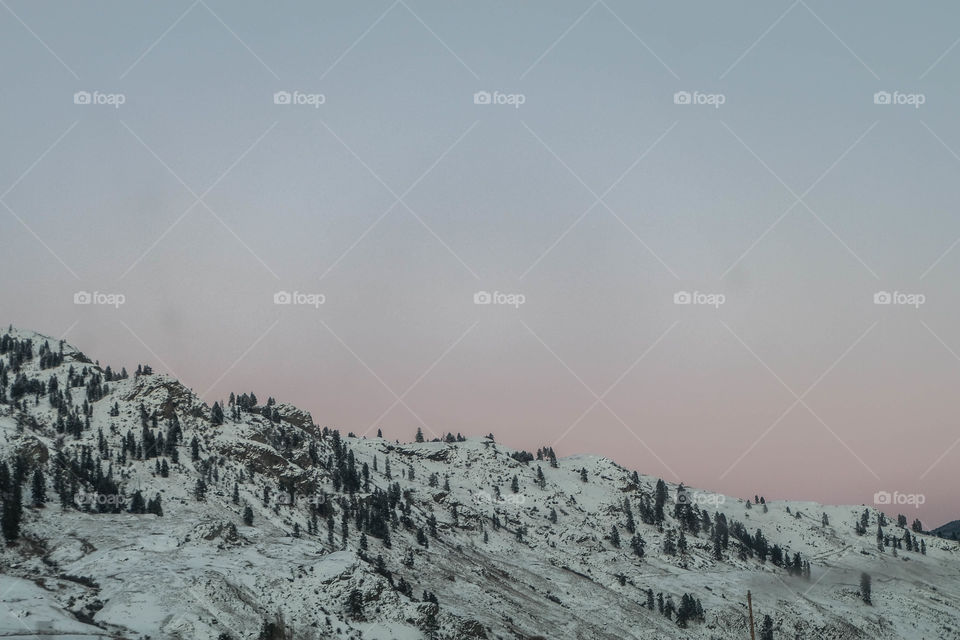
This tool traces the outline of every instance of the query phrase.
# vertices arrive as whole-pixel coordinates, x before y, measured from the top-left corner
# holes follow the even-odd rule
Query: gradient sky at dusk
[[[828,2],[452,2],[274,3],[252,6],[219,1],[40,3],[7,0],[0,10],[2,144],[0,159],[0,320],[65,338],[105,364],[152,363],[213,401],[248,389],[307,408],[318,423],[360,433],[380,427],[388,438],[410,439],[418,425],[428,433],[496,434],[501,442],[528,449],[553,444],[560,455],[591,451],[646,473],[735,495],[871,504],[876,491],[925,494],[923,508],[895,507],[931,527],[960,516],[957,390],[960,385],[960,246],[959,10],[954,3]],[[321,308],[272,303],[278,290],[325,294]],[[123,293],[123,307],[73,304],[80,290]],[[522,307],[473,304],[479,290],[524,294]],[[724,294],[722,307],[673,304],[680,290]],[[873,304],[878,290],[925,295],[921,307]],[[273,104],[276,91],[324,94],[320,107]],[[124,94],[123,106],[74,104],[76,91]],[[473,104],[477,91],[523,94],[523,105]],[[721,107],[674,103],[677,91],[724,95]],[[922,106],[873,103],[877,91],[924,96]]]

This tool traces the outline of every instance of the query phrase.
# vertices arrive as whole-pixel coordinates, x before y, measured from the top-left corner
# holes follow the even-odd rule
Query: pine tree
[[[581,468],[580,473],[580,477],[581,481],[585,483],[589,481],[588,480],[587,472],[585,468]]]
[[[249,505],[246,505],[244,509],[242,517],[243,523],[247,526],[253,526],[254,516],[252,509]]]
[[[163,517],[163,513],[161,501],[161,497],[158,493],[154,499],[148,501],[146,509],[147,513],[153,514],[159,517]]]
[[[774,624],[772,619],[769,615],[765,615],[763,621],[761,628],[760,636],[760,640],[774,640],[773,630]]]
[[[611,541],[611,545],[616,548],[620,548],[621,544],[619,533],[616,525],[613,525],[612,527],[610,539]]]
[[[190,444],[191,448],[191,461],[199,461],[199,442],[195,435],[192,439]]]
[[[140,491],[136,490],[133,496],[129,510],[130,513],[138,514],[142,514],[146,512],[146,507],[144,499]]]
[[[20,485],[16,478],[12,478],[10,484],[10,488],[6,493],[4,497],[2,516],[0,516],[0,527],[8,544],[12,543],[18,539],[20,535],[20,526],[22,519],[22,495]]]
[[[519,487],[518,478],[515,474],[511,481],[511,490],[514,494],[519,492]]]
[[[211,422],[214,426],[223,424],[224,418],[224,414],[222,408],[218,402],[215,402],[212,409],[211,414]]]
[[[624,509],[626,517],[626,521],[625,526],[626,530],[631,534],[635,532],[636,528],[635,522],[630,502],[628,498],[624,498]]]
[[[862,572],[860,580],[860,594],[863,602],[869,605],[872,605],[872,592],[871,577],[867,572]]]
[[[664,518],[664,506],[668,497],[668,493],[666,485],[662,479],[658,479],[655,489],[654,496],[655,500],[654,509],[654,515],[655,523],[659,524],[663,522]]]
[[[363,620],[363,606],[364,606],[362,593],[358,589],[354,589],[349,593],[347,606],[349,614],[354,620]]]
[[[415,438],[415,442],[419,443],[423,443],[424,441],[424,436],[421,428],[419,427],[418,426]]]
[[[43,508],[47,501],[44,476],[40,468],[37,468],[34,472],[32,483],[32,490],[33,506],[36,508]]]

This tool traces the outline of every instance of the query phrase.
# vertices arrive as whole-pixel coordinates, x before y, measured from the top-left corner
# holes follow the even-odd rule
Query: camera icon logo
[[[473,98],[474,104],[484,105],[491,104],[492,98],[490,93],[486,91],[480,91],[473,94]]]
[[[691,104],[691,94],[686,91],[679,91],[674,94],[673,99],[674,103],[680,105],[684,105]]]
[[[886,491],[879,491],[874,494],[874,503],[880,505],[891,504],[892,500],[892,497],[890,493]]]
[[[676,498],[676,502],[679,504],[686,504],[690,503],[690,498],[686,491],[678,491]]]
[[[874,294],[873,298],[874,304],[881,305],[888,305],[892,303],[892,297],[890,293],[886,291],[879,291]]]
[[[74,304],[85,305],[91,304],[92,300],[92,297],[90,293],[85,291],[81,291],[74,293],[73,300]]]
[[[473,298],[474,304],[481,305],[488,305],[492,303],[492,296],[489,292],[485,291],[479,291],[474,294]]]
[[[86,91],[79,91],[73,94],[73,100],[74,104],[83,105],[87,105],[91,103],[91,94]]]
[[[887,105],[891,104],[891,93],[884,91],[879,91],[874,94],[873,100],[875,104],[882,105]]]
[[[287,105],[291,104],[291,94],[286,91],[278,91],[273,94],[273,100],[274,104],[281,105]]]
[[[682,305],[686,305],[691,304],[692,300],[691,294],[687,291],[679,291],[674,294],[673,298],[674,304]]]
[[[288,305],[292,303],[292,297],[290,293],[286,291],[279,291],[274,294],[273,297],[274,304],[281,305]]]

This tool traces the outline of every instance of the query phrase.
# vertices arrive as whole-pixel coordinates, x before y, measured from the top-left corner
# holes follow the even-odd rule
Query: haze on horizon
[[[889,506],[932,527],[960,517],[956,391],[960,378],[958,177],[960,165],[958,8],[953,4],[784,2],[764,3],[497,2],[461,4],[419,0],[238,6],[221,0],[168,3],[41,4],[10,0],[0,9],[3,145],[0,161],[1,321],[66,339],[106,365],[135,367],[139,361],[176,376],[211,403],[244,390],[307,408],[319,424],[409,441],[414,433],[486,435],[519,449],[553,445],[559,455],[593,452],[645,473],[734,495],[872,505],[876,492],[924,495],[923,507]],[[123,305],[75,304],[76,293],[122,294]],[[278,292],[299,293],[298,304],[275,304]]]

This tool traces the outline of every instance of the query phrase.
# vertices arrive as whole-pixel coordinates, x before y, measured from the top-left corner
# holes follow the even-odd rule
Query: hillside
[[[932,530],[930,533],[937,536],[954,540],[960,539],[960,520],[954,520]]]
[[[746,591],[751,590],[759,638],[960,639],[960,548],[957,543],[901,527],[873,508],[735,498],[666,482],[591,454],[556,458],[548,445],[536,452],[516,452],[488,437],[402,443],[342,433],[298,408],[238,390],[224,405],[208,406],[179,381],[141,366],[129,375],[98,364],[75,347],[35,333],[11,328],[0,335],[0,482],[6,545],[0,557],[0,637],[245,639],[262,638],[466,639],[561,638],[575,639],[748,638]],[[863,601],[861,574],[871,575],[872,605]]]

